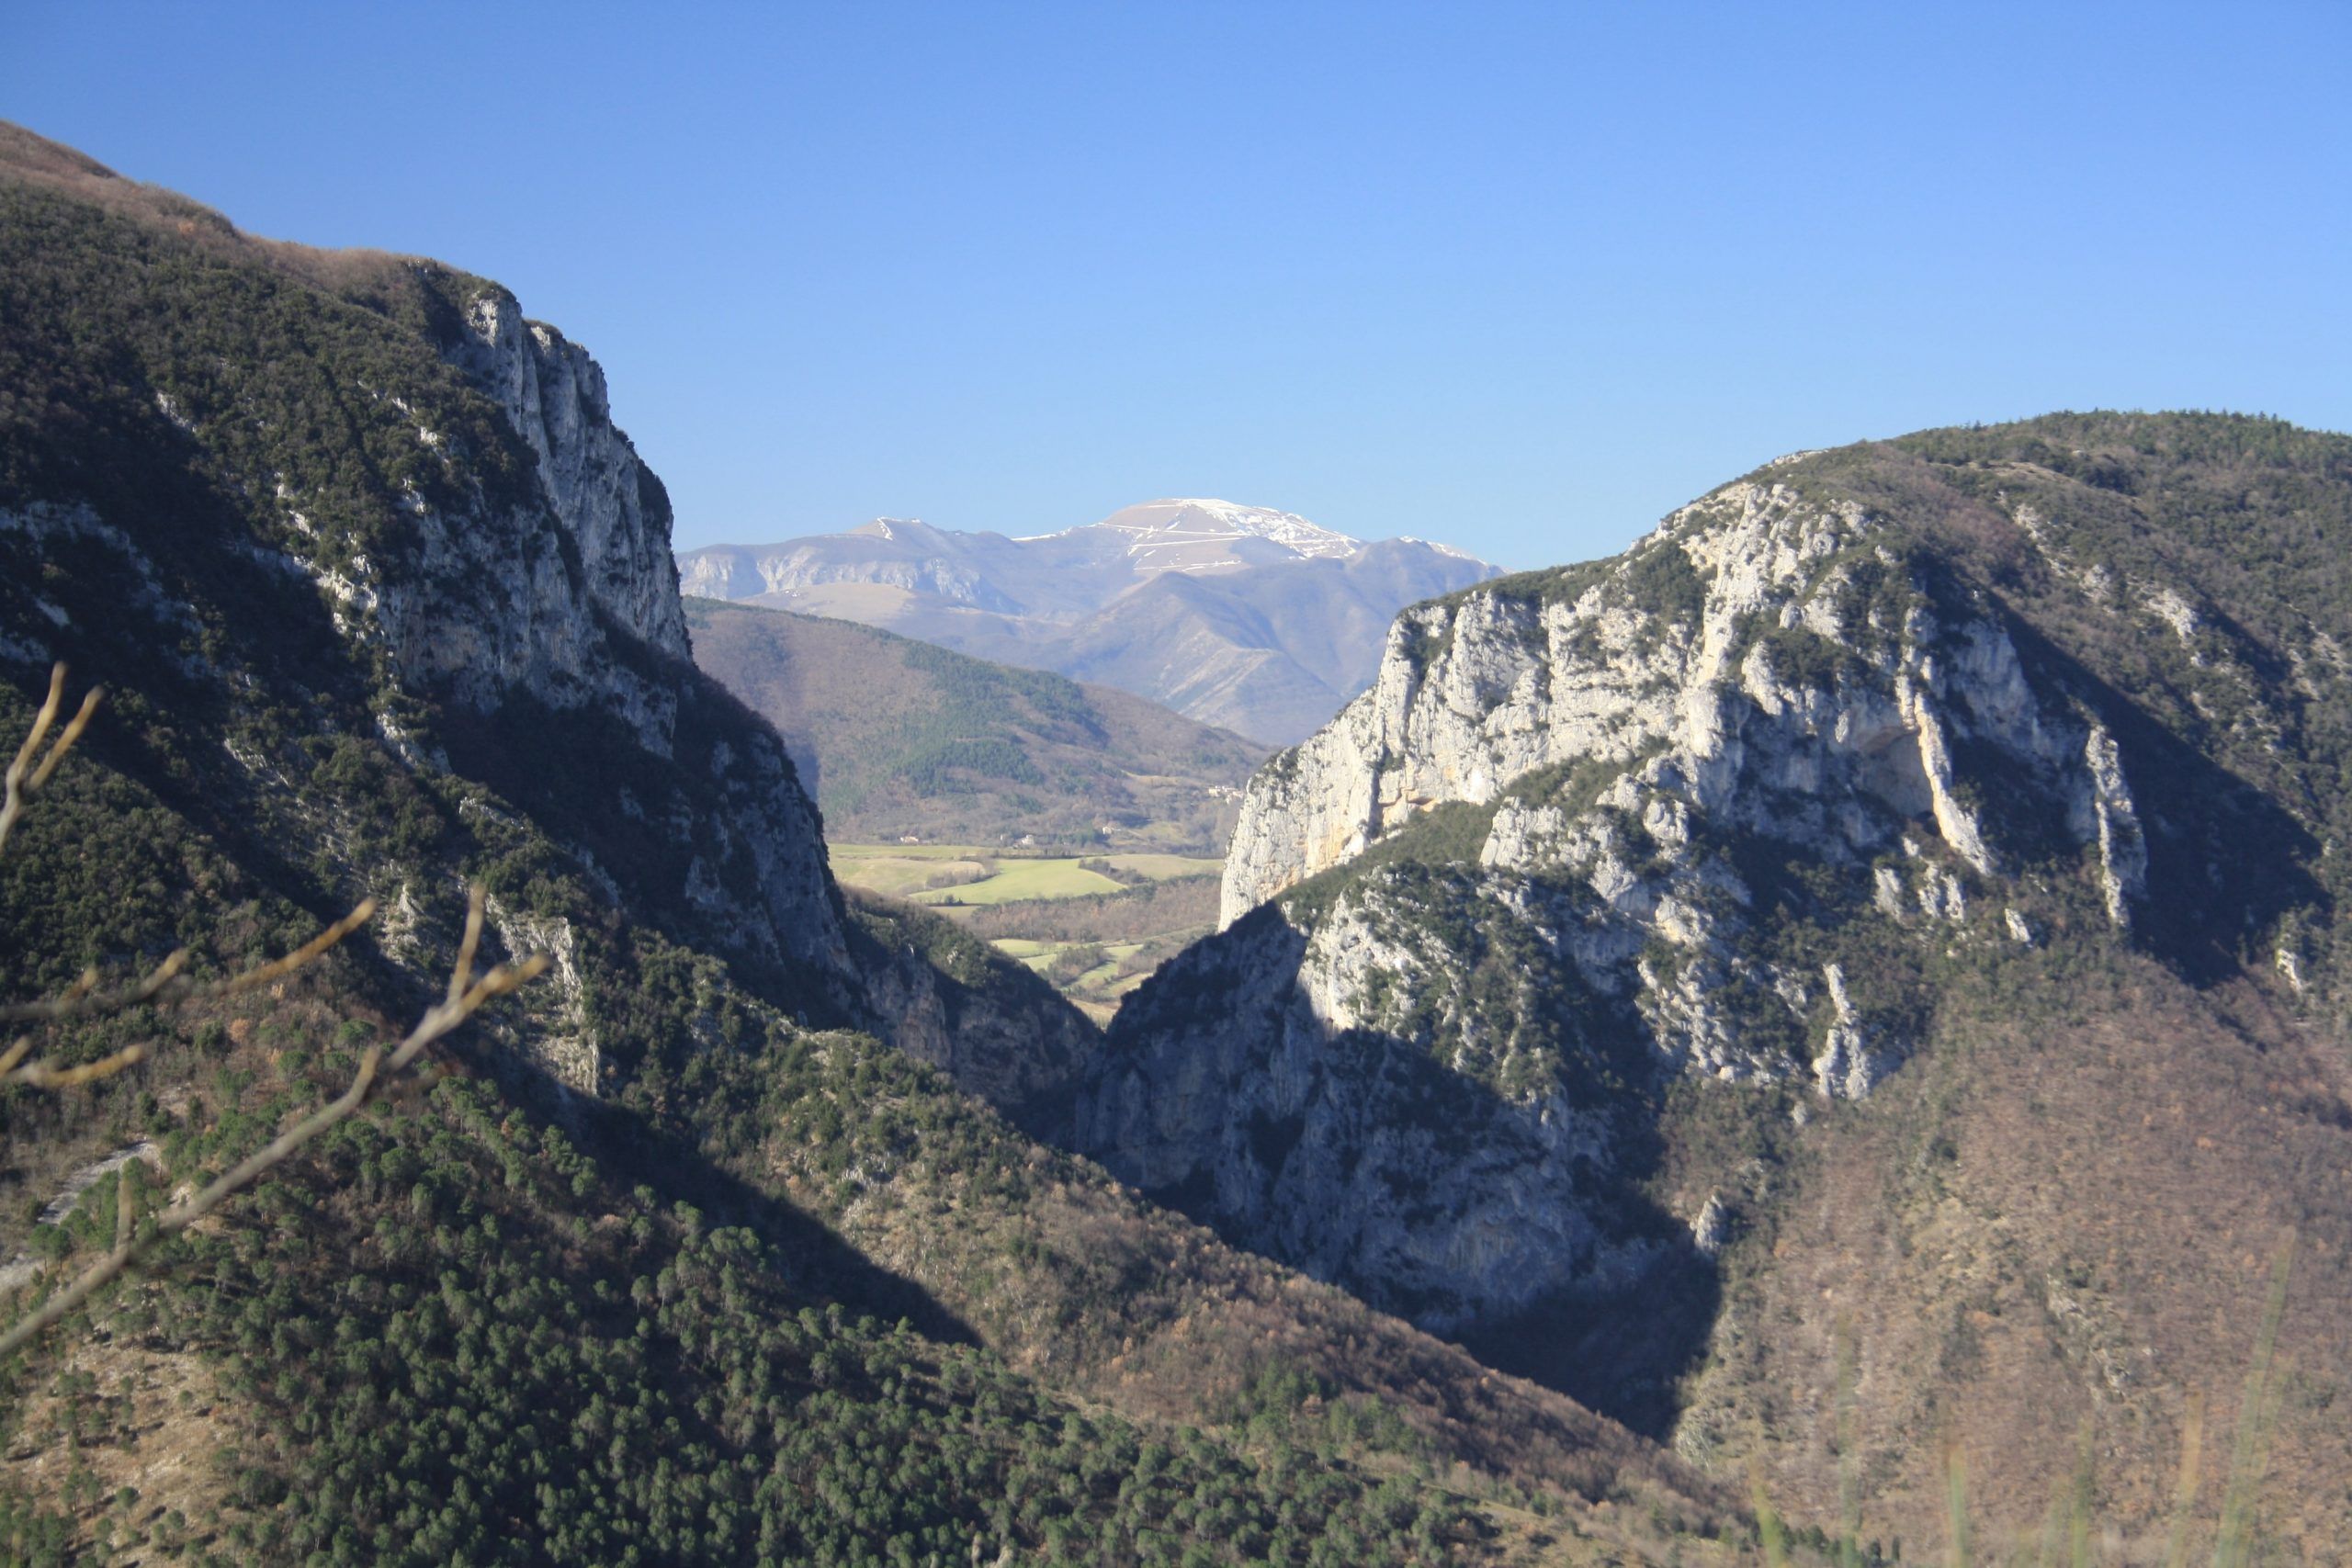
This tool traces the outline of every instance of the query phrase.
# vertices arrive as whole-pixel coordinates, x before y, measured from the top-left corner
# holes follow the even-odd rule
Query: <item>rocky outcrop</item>
[[[503,289],[488,288],[473,299],[464,316],[468,336],[451,355],[492,397],[536,458],[537,478],[549,508],[579,554],[584,594],[625,631],[665,654],[686,659],[689,648],[670,543],[672,515],[665,490],[611,419],[603,370],[588,354],[548,324],[525,321],[516,300]]]
[[[1766,472],[1694,502],[1617,560],[1487,583],[1399,616],[1375,682],[1325,729],[1265,766],[1249,786],[1224,880],[1223,930],[1148,984],[1122,1012],[1080,1110],[1081,1144],[1119,1175],[1179,1200],[1232,1234],[1439,1327],[1497,1320],[1548,1297],[1610,1289],[1690,1244],[1701,1217],[1645,1215],[1623,1156],[1632,1088],[1678,1074],[1796,1086],[1804,1097],[1864,1098],[1914,1049],[1927,956],[1962,944],[2024,942],[2063,906],[2124,934],[2145,897],[2148,861],[2127,756],[2086,687],[2043,659],[2004,606],[1909,531],[1857,502]]]
[[[843,1000],[856,989],[817,816],[775,733],[718,693],[694,669],[670,548],[671,513],[662,488],[611,419],[601,367],[554,329],[527,320],[506,290],[438,276],[435,285],[472,290],[458,302],[462,331],[442,354],[493,401],[530,462],[525,495],[493,500],[423,424],[418,438],[453,470],[464,510],[437,506],[412,486],[409,559],[399,572],[354,571],[377,586],[343,592],[348,637],[379,640],[402,683],[495,716],[520,696],[546,710],[608,718],[662,767],[639,770],[612,757],[608,777],[552,781],[565,795],[608,794],[628,847],[584,840],[572,845],[593,864],[628,860],[657,885],[616,888],[626,901],[703,919],[729,948],[811,973]],[[595,1049],[568,1037],[559,1069],[568,1081],[595,1081]],[[526,800],[548,783],[521,773],[507,786]],[[666,846],[658,855],[641,852],[647,840]]]
[[[1611,1118],[1556,1083],[1514,1097],[1437,1060],[1409,1035],[1353,1024],[1374,975],[1402,989],[1443,988],[1442,955],[1342,914],[1308,937],[1267,908],[1173,961],[1117,1016],[1106,1071],[1080,1100],[1077,1139],[1125,1181],[1216,1221],[1231,1236],[1446,1332],[1531,1303],[1569,1280],[1600,1290],[1630,1283],[1670,1242],[1626,1223],[1611,1178]]]
[[[1033,1134],[1060,1141],[1068,1136],[1070,1087],[1097,1043],[1097,1032],[1086,1017],[1039,977],[933,913],[915,906],[861,893],[854,894],[855,953],[867,1008],[900,1051],[946,1074],[958,1087],[999,1108]]]
[[[507,955],[544,953],[549,961],[544,985],[528,998],[538,1026],[530,1036],[532,1049],[540,1066],[555,1082],[572,1091],[594,1096],[602,1086],[603,1064],[600,1033],[588,1017],[577,936],[570,921],[558,918],[542,918],[507,908],[493,898],[486,908],[490,922]]]
[[[1494,803],[1510,782],[1547,766],[1658,759],[1683,807],[1755,828],[1788,826],[1781,807],[1792,795],[1811,800],[1805,825],[1853,854],[1887,848],[1890,818],[1926,819],[1943,848],[1981,876],[1997,869],[1978,807],[1958,792],[1953,740],[1991,746],[2069,797],[2129,810],[2129,791],[2109,749],[2098,764],[2080,763],[2094,729],[2062,694],[2035,694],[1996,612],[1984,602],[1944,600],[1855,504],[1804,505],[1794,492],[1763,480],[1733,485],[1679,513],[1620,562],[1481,589],[1408,611],[1396,624],[1377,681],[1330,725],[1252,780],[1227,864],[1222,900],[1225,921],[1356,853],[1439,802]],[[1523,863],[1549,819],[1504,821],[1491,863]],[[2134,876],[2128,850],[2117,850],[2119,898],[2128,902]],[[2098,836],[2092,818],[2076,818],[2085,839]]]
[[[437,472],[432,486],[404,479],[391,499],[403,516],[398,561],[297,545],[294,557],[338,603],[337,623],[352,640],[379,652],[396,685],[446,694],[479,711],[492,711],[519,691],[558,710],[594,710],[619,716],[650,751],[668,755],[676,721],[676,695],[657,666],[690,654],[668,548],[670,516],[664,491],[609,416],[601,370],[585,352],[543,325],[525,322],[513,297],[492,285],[481,285],[459,313],[465,328],[443,352],[495,405],[533,465],[521,495],[486,488],[472,455],[447,439],[399,389],[374,389],[373,397],[410,422]],[[277,501],[298,540],[320,541],[303,494],[279,482]],[[464,288],[468,283],[433,270],[424,287]]]
[[[2125,765],[2114,739],[2064,682],[2031,680],[2001,609],[1850,502],[1812,503],[1762,479],[1732,486],[1683,511],[1618,562],[1475,590],[1401,616],[1377,683],[1326,730],[1264,768],[1250,785],[1224,877],[1225,921],[1402,834],[1435,807],[1471,806],[1485,813],[1474,855],[1499,889],[1513,876],[1564,888],[1612,939],[1586,941],[1580,958],[1600,989],[1635,993],[1656,1048],[1673,1063],[1720,1077],[1773,1077],[1791,1070],[1785,1054],[1726,1021],[1716,997],[1734,983],[1777,998],[1793,1030],[1821,1036],[1810,1061],[1825,1092],[1863,1094],[1902,1051],[1892,1040],[1871,1046],[1835,973],[1753,961],[1749,914],[1760,896],[1736,867],[1739,844],[1775,844],[1840,874],[1856,895],[1855,919],[1963,920],[1973,891],[2071,844],[2096,855],[2102,908],[2121,930],[2144,890],[2147,859]]]
[[[446,517],[428,504],[413,509],[425,565],[410,592],[374,607],[400,662],[429,680],[444,672],[460,698],[492,710],[519,692],[559,712],[587,709],[616,718],[661,767],[636,769],[615,758],[606,776],[569,781],[567,788],[612,794],[620,843],[593,838],[574,845],[588,857],[652,868],[662,886],[617,891],[676,909],[710,950],[750,954],[814,983],[830,1017],[870,1028],[976,1093],[1018,1113],[1066,1100],[1071,1070],[1094,1036],[1086,1020],[1015,965],[1010,979],[947,941],[919,948],[853,930],[826,865],[821,824],[777,733],[693,669],[662,489],[613,423],[596,362],[548,326],[526,321],[511,294],[484,285],[461,302],[462,333],[443,354],[493,400],[531,459],[535,502],[492,519]],[[553,1072],[574,1088],[594,1089],[604,1066],[596,1032],[569,1004],[543,1051]],[[518,918],[515,930],[558,955],[560,980],[571,974],[570,930],[548,931]]]

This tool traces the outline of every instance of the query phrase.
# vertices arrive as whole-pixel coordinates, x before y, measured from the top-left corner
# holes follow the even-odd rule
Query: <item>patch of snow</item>
[[[1130,553],[1140,554],[1173,547],[1232,542],[1250,536],[1285,546],[1302,557],[1348,558],[1363,550],[1363,541],[1311,523],[1299,515],[1270,508],[1249,506],[1212,498],[1165,498],[1125,508],[1090,526],[1128,536]],[[1023,536],[1019,542],[1065,536],[1081,530],[1069,529],[1051,534]]]

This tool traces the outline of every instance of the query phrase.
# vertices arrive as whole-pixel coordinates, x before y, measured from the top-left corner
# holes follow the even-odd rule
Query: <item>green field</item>
[[[1142,852],[1091,856],[1060,855],[959,844],[831,844],[831,869],[842,883],[924,905],[968,926],[978,919],[989,922],[978,934],[1054,985],[1099,1023],[1107,1023],[1121,1000],[1168,956],[1204,931],[1212,911],[1203,888],[1221,871],[1221,862],[1204,857]],[[1181,895],[1183,912],[1170,915],[1156,888]],[[1061,911],[1083,912],[1075,927]]]
[[[929,905],[992,905],[1071,897],[1120,891],[1123,885],[1108,876],[1083,867],[1076,858],[1003,861],[996,874],[968,883],[912,894],[914,901]]]
[[[929,888],[976,882],[989,875],[988,863],[951,855],[920,858],[910,855],[860,855],[846,859],[836,850],[831,861],[836,877],[842,882],[895,897],[913,897]],[[868,846],[848,846],[855,850]]]
[[[869,890],[936,907],[999,905],[1113,893],[1135,883],[1216,874],[1222,864],[1215,859],[1155,852],[1128,852],[1096,857],[1030,855],[966,845],[834,844],[830,851],[833,872],[840,880]]]

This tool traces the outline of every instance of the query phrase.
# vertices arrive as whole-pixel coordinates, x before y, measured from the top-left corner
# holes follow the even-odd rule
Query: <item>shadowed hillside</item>
[[[838,841],[889,843],[911,834],[927,842],[991,845],[1033,839],[1039,844],[1173,850],[1216,855],[1229,833],[1240,786],[1266,750],[1232,733],[1210,728],[1123,691],[1080,684],[1043,671],[994,665],[855,624],[689,598],[685,603],[696,663],[776,727],[823,811],[829,837]]]

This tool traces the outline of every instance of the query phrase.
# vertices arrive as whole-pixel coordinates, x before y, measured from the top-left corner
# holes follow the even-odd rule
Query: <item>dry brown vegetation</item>
[[[1770,1490],[1790,1514],[1835,1529],[1849,1487],[1860,1493],[1861,1539],[1903,1540],[1908,1553],[1947,1535],[1946,1448],[1964,1458],[1972,1529],[1983,1560],[2032,1559],[2080,1483],[2108,1561],[2165,1562],[2186,1451],[2197,1455],[2183,1548],[2210,1560],[2236,1466],[2266,1465],[2248,1526],[2302,1561],[2325,1562],[2352,1533],[2351,1318],[2342,1309],[2352,1277],[2340,1238],[2352,1233],[2352,1093],[2343,1056],[2251,981],[2198,993],[2145,959],[2121,957],[2113,970],[2053,982],[2021,961],[1999,986],[1952,998],[1938,1045],[1863,1108],[1839,1110],[1771,1203],[1780,1221],[1734,1248],[1713,1369],[1698,1382],[1689,1429],[1764,1463]],[[2250,1423],[2245,1404],[2282,1236],[2299,1236],[2269,1382],[2276,1413]],[[1838,1442],[1840,1382],[1850,1388],[1851,1442]]]
[[[365,248],[329,249],[245,234],[220,212],[165,187],[126,178],[84,153],[0,119],[0,164],[12,176],[63,193],[123,217],[163,229],[212,252],[266,265],[337,294],[375,288],[402,268],[422,264],[420,258]]]
[[[110,1336],[71,1340],[44,1366],[44,1378],[22,1404],[7,1456],[17,1483],[32,1495],[69,1505],[96,1538],[142,1530],[160,1545],[175,1540],[206,1545],[212,1531],[196,1522],[222,1511],[242,1512],[223,1495],[216,1456],[225,1448],[254,1438],[249,1423],[220,1387],[215,1369],[193,1351],[154,1348],[133,1337]]]

